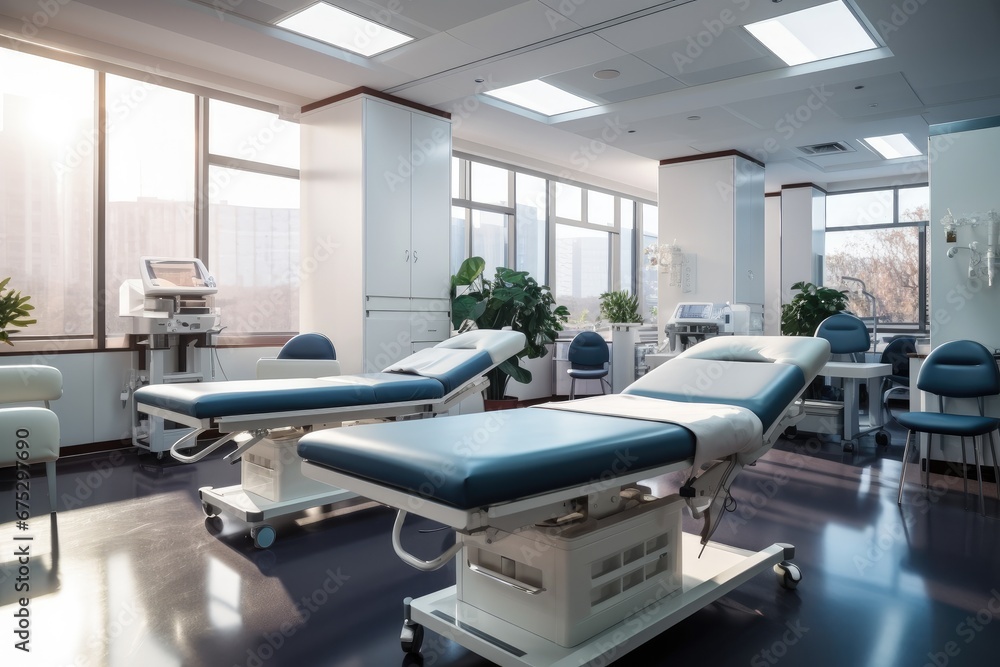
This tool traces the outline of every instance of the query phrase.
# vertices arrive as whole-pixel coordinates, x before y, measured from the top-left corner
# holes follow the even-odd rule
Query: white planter
[[[612,340],[611,384],[613,393],[619,393],[632,383],[635,379],[635,347],[638,340],[638,333],[641,323],[611,323]]]

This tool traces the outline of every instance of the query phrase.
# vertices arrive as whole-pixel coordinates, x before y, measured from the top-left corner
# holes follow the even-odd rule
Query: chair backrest
[[[850,354],[868,351],[871,343],[867,327],[861,319],[848,313],[837,313],[822,321],[815,332],[815,336],[829,340],[832,354]]]
[[[334,346],[328,337],[319,333],[303,333],[295,336],[284,344],[276,357],[280,359],[336,360],[336,354]]]
[[[568,352],[568,359],[573,369],[593,369],[602,368],[610,359],[607,343],[601,335],[595,332],[585,331],[576,335],[570,345]]]
[[[891,375],[896,378],[909,378],[909,355],[915,353],[915,337],[903,336],[899,336],[890,341],[883,351],[880,358],[880,363],[890,364],[892,368]]]
[[[943,396],[957,398],[970,398],[996,394],[1000,393],[1000,371],[991,352],[978,342],[967,340],[959,340],[945,343],[934,349],[925,360],[919,372],[917,386],[920,390]]]

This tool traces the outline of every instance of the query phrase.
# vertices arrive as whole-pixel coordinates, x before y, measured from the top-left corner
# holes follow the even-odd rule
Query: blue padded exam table
[[[795,548],[779,543],[754,553],[709,541],[724,512],[734,477],[764,454],[782,431],[803,417],[800,395],[830,356],[828,342],[816,338],[718,337],[694,346],[631,385],[622,393],[516,410],[316,432],[302,438],[298,446],[305,475],[399,509],[391,540],[398,557],[420,570],[437,569],[458,555],[455,585],[404,604],[403,651],[418,652],[426,626],[502,666],[561,667],[608,664],[760,572],[773,566],[784,586],[795,587],[801,573],[789,561]],[[456,544],[431,561],[417,558],[402,546],[402,525],[410,512],[444,523],[456,531]],[[658,498],[641,481],[679,470],[690,471],[679,493]],[[685,505],[705,525],[700,537],[681,533],[680,512]]]
[[[202,487],[199,491],[205,513],[211,518],[225,512],[249,524],[256,546],[264,548],[273,544],[276,534],[269,520],[313,507],[338,503],[344,506],[369,502],[349,491],[334,488],[303,476],[295,445],[304,433],[359,420],[433,416],[447,411],[487,387],[486,372],[523,349],[524,337],[520,332],[484,330],[464,333],[411,355],[379,372],[345,376],[334,375],[221,382],[168,384],[144,387],[135,392],[136,410],[192,427],[193,431],[172,445],[170,454],[179,461],[193,464],[231,441],[236,447],[224,459],[231,463],[241,462],[242,477],[240,485],[220,488]],[[187,451],[201,433],[213,429],[223,434],[218,440],[192,454]],[[309,373],[309,362],[297,361],[296,372]],[[321,362],[316,363],[317,372],[327,372]]]

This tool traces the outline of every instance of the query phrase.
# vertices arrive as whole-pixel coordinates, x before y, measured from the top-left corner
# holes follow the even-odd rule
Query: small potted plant
[[[782,335],[803,336],[813,336],[820,323],[828,317],[847,308],[848,300],[847,291],[818,286],[808,282],[798,282],[792,285],[792,290],[800,290],[789,303],[782,306],[781,317],[781,331]]]
[[[524,349],[487,373],[490,383],[485,396],[487,401],[512,401],[516,406],[516,400],[505,395],[510,378],[527,385],[532,379],[532,373],[518,363],[521,358],[535,359],[545,356],[548,344],[552,343],[568,317],[566,306],[557,306],[548,287],[537,283],[527,272],[498,267],[492,280],[484,276],[485,260],[480,257],[472,257],[465,260],[451,280],[452,318],[454,327],[460,331],[470,320],[478,329],[502,329],[507,327],[525,334],[526,342]]]
[[[638,297],[623,290],[611,292],[605,292],[600,295],[600,308],[601,318],[611,324],[640,324],[644,321],[639,311]]]
[[[25,327],[35,323],[36,319],[29,319],[30,312],[35,307],[29,303],[30,297],[24,296],[12,289],[4,291],[11,278],[0,279],[0,342],[13,346],[9,336],[20,331],[10,327]]]

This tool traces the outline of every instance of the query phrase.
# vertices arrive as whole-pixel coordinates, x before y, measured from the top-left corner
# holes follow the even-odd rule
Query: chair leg
[[[901,505],[902,494],[906,467],[910,445],[912,431],[908,430],[903,453],[897,500],[897,505]]]
[[[54,514],[57,510],[56,475],[55,461],[49,461],[45,463],[47,481],[48,483],[48,491],[50,502],[50,512]]]
[[[994,441],[992,430],[989,434],[990,440],[990,446],[993,463],[995,477],[995,481],[997,489],[997,497],[1000,501],[1000,465],[998,463]]]
[[[570,391],[569,400],[574,400],[575,394],[575,383],[576,379],[574,376],[571,380],[571,387]]]
[[[983,489],[982,468],[980,465],[980,459],[985,465],[985,460],[981,453],[981,448],[982,436],[977,437],[973,437],[975,469],[977,475],[979,496],[980,513],[985,516]]]
[[[965,500],[963,505],[964,509],[967,509],[968,492],[967,461],[967,457],[965,447],[965,440],[964,436],[960,436],[960,440],[963,464],[963,487],[965,496]]]

